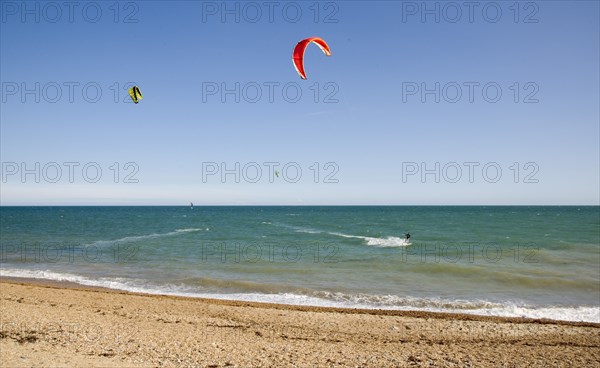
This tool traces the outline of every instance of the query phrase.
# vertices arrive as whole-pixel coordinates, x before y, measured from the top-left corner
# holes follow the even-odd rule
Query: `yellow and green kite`
[[[139,101],[140,100],[144,99],[143,98],[142,94],[138,86],[134,86],[128,90],[130,96],[134,103],[137,104]]]

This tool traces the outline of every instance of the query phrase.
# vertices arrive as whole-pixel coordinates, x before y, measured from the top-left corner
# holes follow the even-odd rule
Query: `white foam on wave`
[[[530,318],[600,323],[600,306],[574,306],[570,307],[560,306],[542,306],[520,305],[510,302],[501,303],[484,300],[453,300],[438,298],[427,298],[403,297],[392,295],[380,295],[358,294],[350,295],[342,293],[326,293],[326,299],[331,299],[351,308],[398,310],[414,310],[435,312],[460,313],[489,316]]]
[[[508,317],[519,317],[543,319],[589,322],[600,323],[600,307],[583,306],[571,307],[560,307],[556,306],[548,307],[536,307],[520,306],[513,304],[508,304],[498,308],[492,308],[480,311],[474,314]]]
[[[134,236],[126,237],[114,240],[100,240],[92,242],[87,246],[104,246],[118,244],[134,242],[142,240],[164,237],[180,235],[184,233],[188,233],[193,232],[202,231],[202,229],[192,228],[185,229],[178,229],[174,231],[167,233],[155,233],[146,235]]]
[[[305,229],[299,229],[295,231],[300,232],[312,234],[319,234],[324,232],[319,230],[307,228]]]
[[[133,292],[162,295],[168,295],[241,301],[274,303],[294,305],[351,308],[438,312],[455,313],[464,313],[478,315],[508,317],[519,317],[543,319],[600,323],[600,306],[541,306],[519,305],[512,303],[496,303],[484,300],[467,301],[463,300],[449,300],[438,298],[426,298],[404,297],[391,295],[349,294],[334,292],[316,292],[312,295],[305,295],[293,293],[277,293],[271,294],[251,292],[243,293],[209,293],[201,292],[190,286],[169,284],[161,286],[148,284],[146,280],[138,280],[119,278],[107,278],[93,279],[72,274],[54,272],[46,270],[0,269],[0,277],[12,277],[31,278],[73,282],[81,285],[102,287]]]
[[[383,247],[402,247],[407,246],[412,244],[407,242],[405,238],[395,237],[388,237],[383,239],[379,238],[371,238],[367,237],[366,240],[368,245]]]
[[[108,278],[92,279],[74,274],[62,273],[46,270],[35,270],[13,269],[0,269],[0,277],[13,277],[24,278],[43,279],[55,281],[60,281],[71,282],[87,286],[93,286],[104,287],[122,290],[127,290],[127,282],[130,280],[115,278]]]
[[[359,239],[363,240],[366,244],[370,246],[381,247],[404,247],[412,244],[413,243],[407,242],[405,238],[390,236],[384,238],[380,238],[361,236],[345,234],[337,232],[329,232],[321,230],[310,228],[286,225],[279,225],[281,226],[290,228],[298,232],[312,234],[327,234],[340,237],[347,238],[352,238]]]
[[[276,224],[276,226],[285,228],[293,230],[296,232],[303,233],[316,234],[325,233],[324,231],[316,229],[298,226],[289,225],[285,224]]]
[[[402,247],[407,246],[412,244],[407,242],[405,238],[390,236],[386,238],[380,238],[360,236],[350,235],[345,234],[341,233],[328,233],[328,234],[342,237],[347,238],[352,238],[361,239],[365,241],[367,245],[379,247]]]

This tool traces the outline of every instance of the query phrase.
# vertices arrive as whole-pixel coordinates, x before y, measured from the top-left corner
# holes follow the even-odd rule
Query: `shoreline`
[[[504,365],[520,367],[593,366],[600,362],[600,323],[540,320],[441,313],[311,307],[136,293],[44,280],[10,279],[1,277],[0,285],[0,365],[15,367],[77,366],[118,367],[176,366],[239,367],[253,366],[282,367],[292,366],[311,367],[357,366],[368,367],[395,366],[495,367]]]
[[[0,276],[0,284],[5,283],[27,286],[39,286],[58,289],[68,289],[95,292],[100,292],[163,298],[169,298],[177,300],[197,301],[220,305],[249,307],[312,312],[330,312],[346,314],[362,314],[421,318],[450,319],[468,321],[511,323],[526,323],[549,324],[572,326],[593,327],[600,328],[600,323],[581,321],[571,321],[540,318],[492,316],[464,313],[437,312],[414,310],[369,309],[322,306],[299,305],[253,301],[248,301],[228,299],[220,299],[186,296],[137,292],[98,286],[91,286],[80,284],[75,282],[33,278]]]

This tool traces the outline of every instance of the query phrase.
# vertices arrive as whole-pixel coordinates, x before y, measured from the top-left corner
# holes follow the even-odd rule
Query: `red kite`
[[[326,56],[331,56],[331,53],[329,47],[326,42],[322,39],[318,37],[310,37],[299,42],[296,46],[293,53],[293,62],[296,69],[301,78],[305,80],[307,79],[306,74],[304,70],[304,62],[303,62],[305,50],[309,44],[313,42],[324,52]]]

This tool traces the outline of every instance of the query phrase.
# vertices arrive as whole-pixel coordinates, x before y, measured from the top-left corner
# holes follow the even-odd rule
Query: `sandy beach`
[[[1,284],[0,365],[4,367],[57,367],[61,366],[126,367],[171,366],[217,367],[236,366],[265,366],[334,367],[338,366],[379,367],[387,366],[412,367],[589,367],[600,365],[600,324],[428,313],[318,308],[149,295],[83,287],[73,284],[2,278]]]

